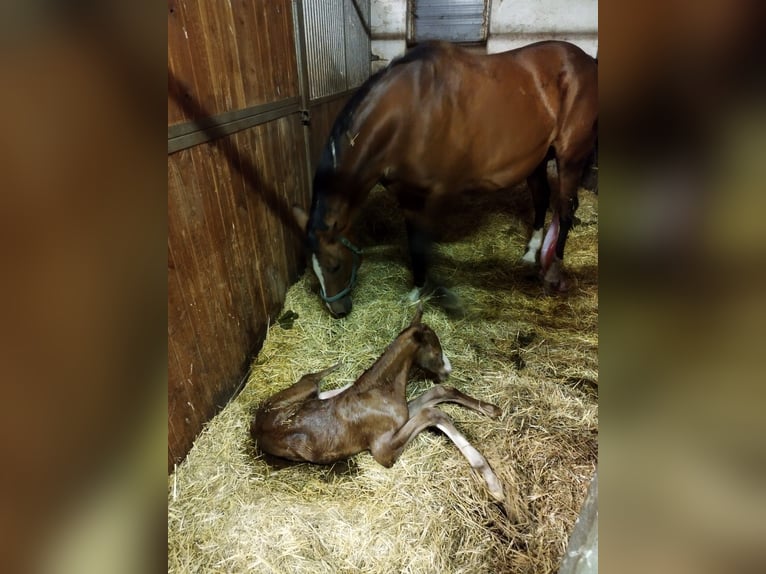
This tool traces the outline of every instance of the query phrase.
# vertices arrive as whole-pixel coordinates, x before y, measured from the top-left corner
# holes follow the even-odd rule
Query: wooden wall
[[[309,204],[309,192],[303,129],[298,112],[170,154],[168,166],[168,468],[183,458],[204,424],[232,397],[264,338],[268,322],[279,311],[287,289],[303,269],[302,243],[288,215],[292,203]],[[290,0],[237,0],[217,2],[169,0],[168,51],[169,82],[168,125],[181,124],[193,119],[213,117],[300,95]]]
[[[273,209],[273,200],[306,205],[308,201],[308,186],[303,170],[295,167],[304,165],[300,119],[293,115],[221,139],[214,144],[204,144],[170,155],[168,166],[168,343],[169,347],[168,432],[170,467],[185,455],[202,426],[229,400],[264,338],[267,323],[280,309],[286,290],[303,268],[300,239],[282,213]],[[241,171],[226,153],[232,149],[242,153],[252,165],[252,171]]]
[[[170,71],[190,88],[187,98],[195,100],[210,116],[299,95],[299,85],[293,29],[291,0],[230,0],[226,2],[208,2],[201,0],[169,0],[168,37],[168,65]],[[193,118],[176,100],[168,99],[168,124],[172,125]]]
[[[347,92],[309,104],[307,93],[302,97],[291,0],[234,0],[219,2],[169,0],[168,27],[168,354],[168,471],[183,459],[201,429],[235,394],[281,307],[287,290],[306,268],[301,236],[292,219],[291,206],[296,203],[307,209],[310,203],[310,175],[335,117],[348,96]],[[301,100],[311,109],[310,128],[301,124]],[[176,146],[177,135],[193,132],[204,137]],[[251,122],[274,104],[281,106],[277,112]]]

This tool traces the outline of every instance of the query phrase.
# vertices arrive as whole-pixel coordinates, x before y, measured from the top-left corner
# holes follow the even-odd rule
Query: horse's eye
[[[333,273],[334,273],[338,272],[340,268],[340,264],[336,264],[328,267],[328,272]]]

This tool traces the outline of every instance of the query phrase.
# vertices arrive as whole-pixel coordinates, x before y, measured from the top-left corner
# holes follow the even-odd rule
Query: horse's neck
[[[345,132],[328,142],[328,156],[332,157],[332,168],[327,161],[322,185],[314,190],[325,203],[328,214],[334,214],[347,223],[353,221],[356,213],[369,194],[372,188],[383,176],[388,154],[390,142],[381,138],[380,130],[366,123],[359,125],[355,123]]]
[[[365,391],[379,386],[395,385],[394,392],[404,395],[407,381],[407,376],[413,363],[418,346],[408,329],[398,336],[389,346],[384,353],[360,378],[356,385],[358,391]]]

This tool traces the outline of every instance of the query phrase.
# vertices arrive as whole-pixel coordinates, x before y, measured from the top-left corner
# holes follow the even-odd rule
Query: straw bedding
[[[251,414],[259,402],[303,376],[340,362],[342,366],[325,379],[324,390],[351,382],[372,364],[415,313],[402,300],[411,286],[402,221],[387,193],[375,189],[360,218],[359,241],[366,250],[351,315],[341,320],[331,319],[316,294],[316,282],[310,270],[288,292],[281,321],[272,325],[242,392],[204,429],[185,460],[168,479],[168,572],[238,572],[315,573],[345,572],[482,573],[486,572],[555,573],[597,461],[597,359],[597,196],[580,190],[579,223],[571,232],[565,257],[572,284],[567,294],[547,295],[536,273],[519,262],[530,230],[531,202],[524,186],[512,192],[480,196],[453,206],[456,216],[443,218],[446,231],[434,257],[434,274],[462,300],[462,313],[447,313],[432,301],[426,303],[423,320],[437,332],[454,369],[448,383],[475,397],[499,405],[504,414],[495,421],[452,404],[439,406],[455,420],[456,427],[484,454],[510,493],[506,510],[495,504],[456,447],[442,433],[426,431],[414,439],[391,469],[380,466],[365,452],[345,464],[328,467],[304,464],[274,470],[253,452],[248,432]],[[433,383],[414,373],[408,399],[424,391]]]

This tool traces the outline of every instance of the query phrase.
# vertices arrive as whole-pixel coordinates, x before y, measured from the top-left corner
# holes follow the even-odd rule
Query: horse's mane
[[[392,69],[408,63],[425,60],[433,56],[440,48],[439,43],[429,42],[415,46],[403,55],[396,58],[387,66],[369,77],[348,100],[335,120],[329,137],[325,146],[316,172],[333,170],[333,161],[331,147],[332,143],[338,145],[342,137],[350,128],[356,110],[382,78],[390,73]]]

